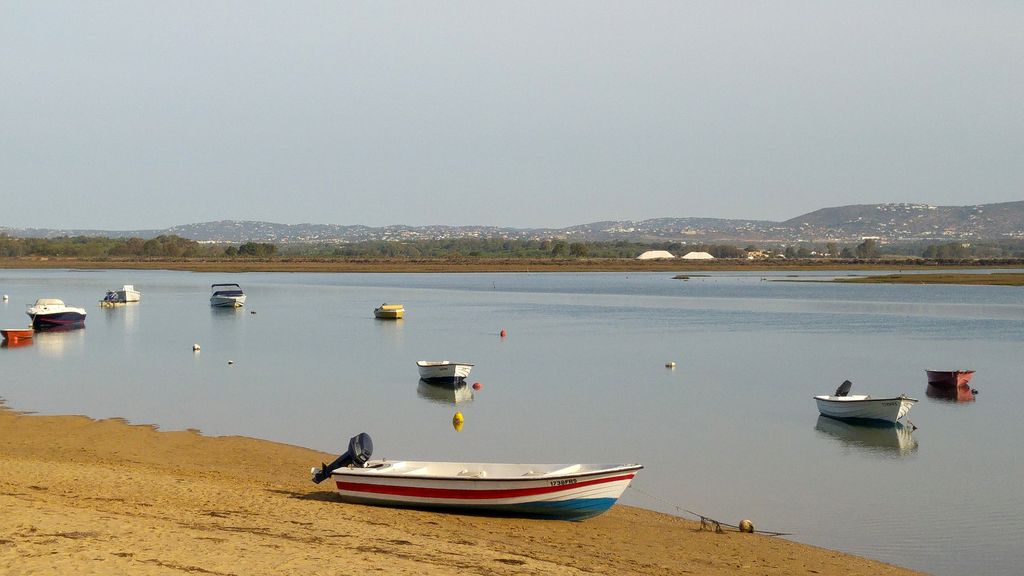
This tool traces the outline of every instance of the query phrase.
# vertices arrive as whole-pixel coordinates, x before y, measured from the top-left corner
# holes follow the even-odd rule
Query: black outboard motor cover
[[[848,395],[852,387],[852,382],[846,379],[837,389],[834,396],[840,397],[844,397]]]
[[[330,465],[322,464],[320,469],[313,469],[313,483],[319,483],[331,476],[331,473],[336,469],[347,466],[358,467],[364,467],[371,455],[373,450],[372,441],[369,435],[365,433],[361,433],[350,439],[348,451],[342,454],[334,461]]]

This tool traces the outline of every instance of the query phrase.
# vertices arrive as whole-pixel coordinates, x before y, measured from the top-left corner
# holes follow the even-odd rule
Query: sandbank
[[[599,517],[580,522],[503,518],[343,504],[326,484],[313,485],[306,474],[311,466],[335,457],[305,448],[244,437],[207,437],[196,431],[163,431],[117,419],[95,420],[80,416],[44,416],[18,413],[0,405],[0,564],[6,574],[210,574],[215,575],[320,574],[735,574],[902,575],[916,572],[878,562],[769,536],[701,530],[699,522],[619,504]]]

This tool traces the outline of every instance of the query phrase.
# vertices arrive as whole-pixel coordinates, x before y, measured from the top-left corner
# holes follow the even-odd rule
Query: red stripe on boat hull
[[[543,486],[527,488],[509,489],[462,489],[432,488],[421,486],[408,486],[373,484],[350,482],[340,480],[336,481],[338,490],[356,493],[370,493],[423,498],[437,498],[461,500],[480,500],[524,497],[568,491],[588,486],[612,482],[625,481],[631,481],[635,477],[635,473],[554,486]]]

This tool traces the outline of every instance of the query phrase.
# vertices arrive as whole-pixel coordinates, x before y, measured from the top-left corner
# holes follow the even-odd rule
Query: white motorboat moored
[[[84,327],[86,312],[83,308],[66,306],[61,299],[40,298],[26,312],[31,319],[33,328],[37,330],[69,328],[77,328]]]
[[[221,283],[211,285],[212,294],[210,300],[211,306],[216,307],[240,307],[244,305],[246,297],[239,285],[235,283]]]
[[[891,423],[895,423],[902,418],[907,415],[917,400],[903,395],[885,398],[876,398],[866,395],[848,395],[852,384],[847,380],[839,387],[834,395],[820,395],[814,397],[821,415],[846,420],[877,420]]]
[[[101,301],[101,305],[108,305],[135,302],[139,302],[141,298],[141,293],[133,287],[135,285],[123,285],[122,289],[118,290],[108,290]]]

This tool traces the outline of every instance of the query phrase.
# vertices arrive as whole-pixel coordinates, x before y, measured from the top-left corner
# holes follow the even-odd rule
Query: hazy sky
[[[65,228],[140,229],[225,219],[346,224],[479,224],[519,227],[560,227],[595,221],[687,216],[784,220],[825,206],[902,201],[958,205],[1024,200],[1024,3],[1019,0],[962,2],[918,1],[497,2],[193,1],[0,0],[0,226]]]

